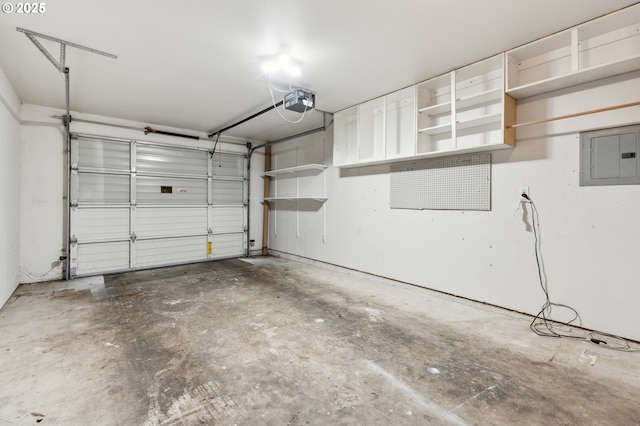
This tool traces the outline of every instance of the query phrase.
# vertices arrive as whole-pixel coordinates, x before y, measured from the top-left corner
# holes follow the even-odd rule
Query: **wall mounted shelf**
[[[264,202],[290,201],[296,201],[309,200],[322,203],[327,202],[327,197],[323,195],[316,195],[318,191],[317,185],[309,187],[309,179],[313,180],[317,182],[317,179],[324,179],[323,172],[328,166],[323,164],[311,163],[307,164],[265,171],[263,176],[277,179],[279,178],[287,180],[293,176],[295,179],[295,187],[291,188],[285,192],[286,196],[278,195],[278,186],[276,183],[275,190],[276,194],[272,197],[265,197]],[[322,192],[324,192],[324,183],[322,183]],[[307,182],[306,185],[300,182]],[[317,176],[318,172],[322,175]],[[305,195],[309,193],[314,195]],[[295,192],[295,196],[291,194]]]
[[[305,165],[297,166],[264,172],[264,176],[268,176],[273,177],[284,175],[293,175],[308,171],[312,171],[315,170],[320,171],[325,169],[329,166],[321,164],[309,164]]]
[[[634,71],[640,69],[640,4],[636,4],[615,12],[511,50],[506,53],[507,73],[506,92],[517,99],[528,97]]]
[[[304,196],[300,197],[270,197],[264,198],[264,201],[268,202],[283,201],[291,201],[306,200],[310,200],[319,202],[323,202],[327,201],[328,198],[319,196],[318,197],[312,196]]]

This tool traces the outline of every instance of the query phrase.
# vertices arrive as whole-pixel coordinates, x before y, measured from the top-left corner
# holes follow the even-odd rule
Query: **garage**
[[[640,424],[640,290],[637,271],[640,202],[640,4],[637,0],[494,1],[490,2],[279,0],[97,3],[61,0],[37,3],[4,2],[0,30],[0,425],[387,425]]]

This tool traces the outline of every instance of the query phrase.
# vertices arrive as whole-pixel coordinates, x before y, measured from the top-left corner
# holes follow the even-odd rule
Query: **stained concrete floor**
[[[279,258],[264,258],[229,260],[60,282],[20,286],[0,312],[0,424],[113,425],[442,425],[640,425],[640,353],[619,353],[584,342],[537,337],[531,333],[525,316],[388,281]]]

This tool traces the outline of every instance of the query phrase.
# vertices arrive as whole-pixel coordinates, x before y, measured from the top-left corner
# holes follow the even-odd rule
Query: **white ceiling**
[[[121,0],[97,1],[77,0],[47,1],[45,14],[3,14],[0,18],[0,66],[24,103],[65,108],[64,78],[16,26],[118,55],[116,60],[68,47],[66,64],[70,68],[71,109],[76,111],[204,132],[213,131],[269,106],[272,101],[261,68],[262,59],[284,48],[301,64],[302,74],[297,79],[279,75],[273,77],[314,90],[318,109],[333,112],[424,80],[631,4],[638,0],[291,0],[217,0],[213,1]],[[268,141],[320,126],[323,115],[314,111],[296,126],[287,123],[272,111],[227,133],[231,135]],[[59,58],[59,46],[43,40],[55,58]],[[300,114],[287,112],[289,119],[298,119]]]

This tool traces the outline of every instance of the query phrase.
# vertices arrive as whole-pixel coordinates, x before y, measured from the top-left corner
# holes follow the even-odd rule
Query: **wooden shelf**
[[[307,171],[317,170],[318,171],[326,169],[329,166],[321,164],[309,164],[305,165],[273,170],[264,172],[264,176],[268,176],[273,177],[281,175],[285,175],[296,174]]]

